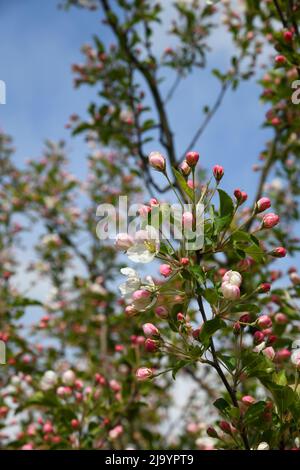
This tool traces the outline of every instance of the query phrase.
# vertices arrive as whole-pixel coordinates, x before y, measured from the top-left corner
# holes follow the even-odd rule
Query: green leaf
[[[173,169],[176,180],[183,191],[192,201],[194,197],[194,191],[188,185],[184,177],[179,171],[174,168]]]
[[[219,213],[222,218],[228,216],[232,217],[234,211],[234,207],[233,202],[230,196],[224,191],[220,189],[218,189],[219,197],[220,202]]]
[[[206,346],[208,346],[211,338],[215,332],[222,328],[226,327],[226,323],[220,317],[216,316],[216,317],[210,320],[206,321],[201,329],[199,336],[199,340]]]
[[[254,425],[258,425],[261,421],[262,414],[264,413],[265,409],[265,402],[261,401],[259,401],[248,408],[244,416],[243,421],[245,425],[249,425],[253,426]]]
[[[230,409],[230,406],[228,402],[223,398],[218,398],[213,404],[219,411],[223,413],[224,412],[228,409]]]

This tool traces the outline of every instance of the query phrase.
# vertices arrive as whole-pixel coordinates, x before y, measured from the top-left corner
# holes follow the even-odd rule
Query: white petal
[[[133,269],[129,267],[124,267],[126,268],[121,268],[120,271],[123,275],[131,277],[137,277],[137,278],[139,277],[136,271]]]
[[[141,245],[136,245],[130,248],[127,252],[128,258],[134,262],[139,263],[147,263],[151,262],[154,258],[155,257],[155,253],[151,253],[143,244]]]

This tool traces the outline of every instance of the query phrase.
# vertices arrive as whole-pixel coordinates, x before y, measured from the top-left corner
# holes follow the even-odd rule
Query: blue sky
[[[75,90],[72,84],[71,64],[82,60],[80,49],[82,44],[91,42],[91,38],[94,33],[107,34],[100,20],[99,12],[95,13],[72,8],[68,13],[57,8],[58,0],[14,0],[8,1],[0,0],[1,19],[0,36],[0,78],[6,82],[7,90],[7,104],[0,106],[0,126],[14,137],[17,151],[16,158],[18,163],[22,163],[29,158],[35,158],[40,155],[44,139],[49,138],[55,140],[62,138],[68,142],[72,169],[78,176],[85,172],[85,161],[86,149],[81,138],[71,139],[69,131],[63,128],[69,115],[74,112],[83,115],[88,103],[95,98],[95,89],[85,87]],[[259,87],[254,83],[245,83],[238,91],[227,96],[223,106],[203,136],[197,148],[201,154],[203,166],[211,166],[215,163],[224,164],[227,176],[224,182],[229,190],[238,185],[250,193],[254,191],[257,175],[252,172],[251,167],[257,160],[257,156],[263,146],[267,134],[258,129],[263,117],[264,110],[258,103]],[[203,105],[213,101],[218,89],[217,80],[205,72],[199,71],[179,88],[176,99],[170,106],[171,119],[177,139],[177,150],[182,153],[191,135],[198,125]],[[228,65],[230,46],[224,39],[221,32],[214,43],[215,49],[210,61],[210,68],[223,64]],[[156,47],[162,50],[168,44],[169,39],[162,31],[158,31]]]

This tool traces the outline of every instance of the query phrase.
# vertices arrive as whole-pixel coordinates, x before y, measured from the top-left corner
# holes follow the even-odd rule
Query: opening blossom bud
[[[266,210],[271,207],[271,203],[270,199],[266,197],[263,197],[259,199],[256,204],[256,210],[259,214],[260,213]]]
[[[165,277],[169,277],[172,273],[172,269],[170,265],[166,264],[162,264],[159,269],[161,275]]]
[[[245,395],[247,396],[243,396],[241,400],[243,404],[247,405],[248,406],[249,406],[255,403],[255,398],[249,395]]]
[[[139,381],[143,381],[148,379],[148,378],[152,377],[153,373],[153,370],[150,368],[144,367],[140,367],[136,372],[136,377]]]
[[[134,308],[139,309],[144,309],[149,304],[151,295],[151,292],[145,289],[140,289],[136,291],[135,291],[132,296],[134,307]]]
[[[159,331],[156,326],[151,323],[146,323],[142,326],[145,336],[150,337],[155,336],[159,336]]]
[[[223,275],[222,280],[223,283],[228,283],[239,287],[241,285],[242,281],[242,277],[240,273],[236,271],[229,270]]]
[[[273,348],[273,347],[270,346],[270,347],[265,348],[262,352],[264,355],[272,361],[273,360],[275,356],[275,352]]]
[[[76,378],[76,377],[75,373],[71,370],[68,370],[64,372],[62,376],[62,381],[64,385],[70,386],[74,385]]]
[[[190,174],[191,170],[191,166],[188,165],[187,161],[184,160],[181,164],[180,167],[180,169],[182,173],[184,176],[188,176]]]
[[[182,266],[186,266],[189,265],[189,258],[184,257],[180,259],[180,263]]]
[[[262,315],[262,316],[258,318],[257,323],[259,327],[264,328],[270,328],[272,326],[272,322],[271,318],[267,315]]]
[[[278,224],[280,220],[279,216],[277,214],[273,213],[267,213],[263,218],[262,224],[263,228],[272,228]]]
[[[116,248],[121,251],[126,251],[133,245],[134,241],[132,237],[129,234],[125,233],[119,233],[118,235],[117,233],[115,244]]]
[[[226,283],[222,283],[221,288],[222,293],[225,299],[231,300],[235,300],[239,298],[240,296],[240,290],[238,286],[225,282]]]
[[[138,313],[136,309],[133,305],[127,305],[125,309],[125,313],[127,317],[131,317],[137,314]]]
[[[213,168],[213,174],[217,182],[219,182],[222,178],[224,174],[224,169],[223,167],[219,165],[215,165]]]
[[[186,161],[190,167],[193,167],[197,165],[199,158],[199,153],[198,153],[194,151],[191,151],[186,154]]]
[[[286,256],[287,252],[287,250],[283,247],[278,247],[274,249],[270,252],[270,255],[277,258],[281,258]]]
[[[148,158],[149,162],[150,165],[156,170],[162,172],[164,172],[166,167],[166,163],[165,159],[161,153],[156,151],[155,152],[151,152]]]

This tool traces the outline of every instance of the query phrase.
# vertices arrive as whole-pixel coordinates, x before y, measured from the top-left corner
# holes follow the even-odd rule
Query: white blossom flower
[[[124,275],[128,277],[127,278],[126,282],[120,285],[119,289],[122,295],[126,300],[131,299],[133,293],[137,290],[138,290],[141,285],[141,280],[139,276],[135,270],[131,268],[127,267],[123,268],[119,271]]]
[[[147,225],[144,230],[139,230],[135,235],[133,245],[127,250],[127,254],[130,260],[137,263],[147,263],[151,262],[159,251],[160,247],[159,235],[157,231],[154,227]]]
[[[257,450],[269,450],[270,448],[268,443],[266,442],[263,442],[259,443],[259,444],[257,448]]]
[[[45,391],[49,390],[55,386],[58,380],[57,374],[53,371],[51,370],[49,370],[45,372],[41,380],[40,384],[40,388],[44,391]]]

